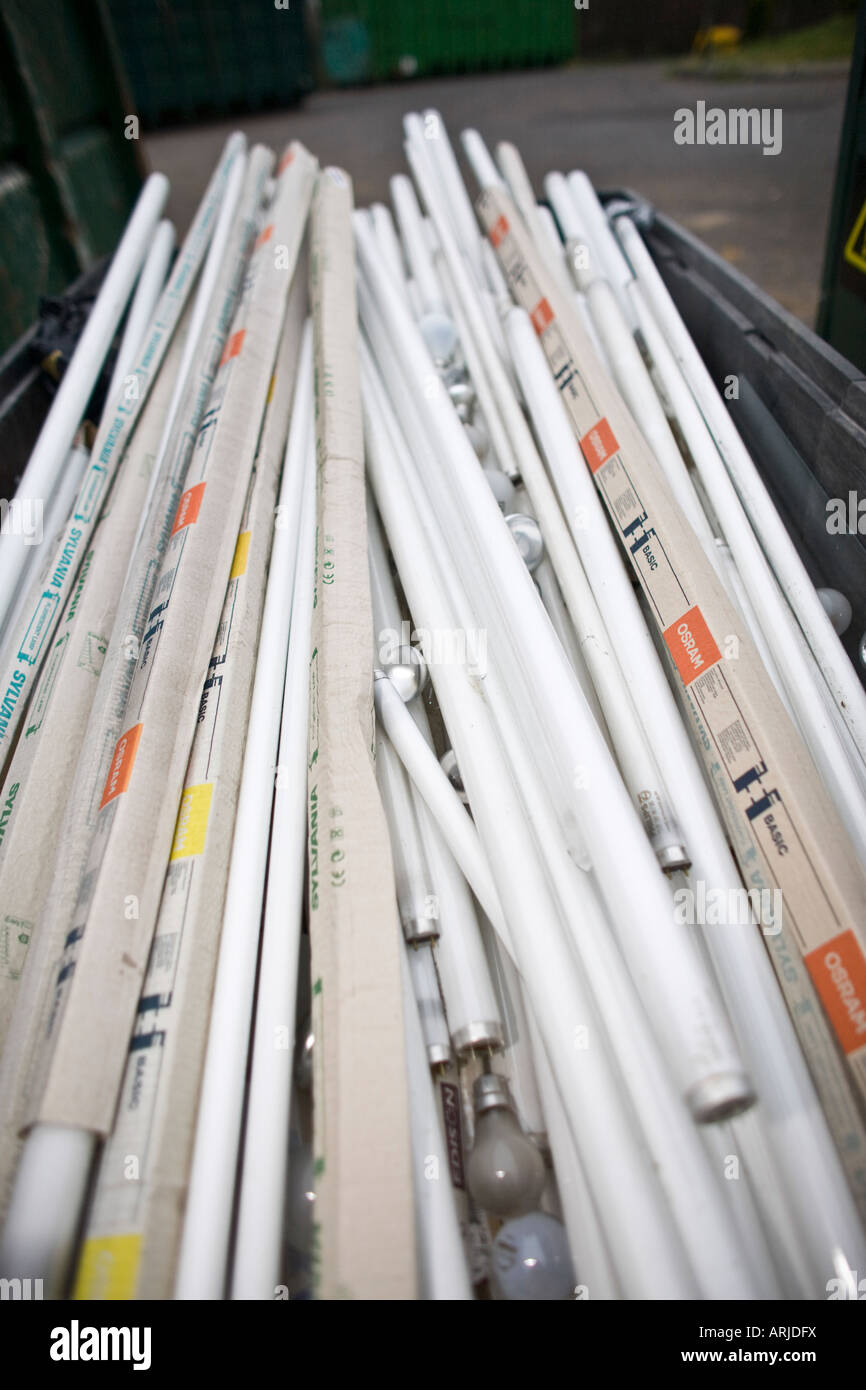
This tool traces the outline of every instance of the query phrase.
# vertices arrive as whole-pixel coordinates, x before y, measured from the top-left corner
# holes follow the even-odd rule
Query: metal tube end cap
[[[481,1051],[498,1051],[504,1047],[504,1035],[501,1023],[495,1019],[494,1021],[473,1021],[462,1027],[453,1034],[453,1043],[458,1056]]]
[[[680,870],[686,870],[691,867],[692,860],[685,847],[681,845],[666,845],[656,850],[656,856],[662,871],[669,872]]]
[[[756,1097],[750,1081],[745,1073],[728,1071],[703,1079],[687,1093],[686,1100],[694,1120],[701,1124],[708,1124],[730,1119],[747,1110],[755,1103]]]

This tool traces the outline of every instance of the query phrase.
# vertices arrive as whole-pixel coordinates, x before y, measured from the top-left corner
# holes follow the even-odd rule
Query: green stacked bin
[[[473,0],[393,0],[386,5],[373,0],[321,0],[321,40],[323,65],[328,78],[337,84],[386,80],[399,76],[458,73],[567,62],[576,51],[577,17],[573,5],[566,0]]]
[[[109,0],[110,14],[140,118],[146,128],[208,116],[294,104],[314,85],[302,0],[289,0],[286,8],[268,0],[146,0]]]
[[[91,0],[0,0],[0,352],[26,329],[37,315],[39,295],[58,293],[79,273],[114,248],[141,183],[136,143],[125,138],[124,118],[131,108],[123,89],[101,3]]]

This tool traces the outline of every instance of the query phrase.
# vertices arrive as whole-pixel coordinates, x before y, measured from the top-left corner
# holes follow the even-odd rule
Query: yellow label
[[[204,847],[212,794],[212,782],[186,787],[182,794],[170,858],[172,860],[199,855]]]
[[[73,1296],[77,1300],[131,1300],[134,1296],[141,1250],[142,1236],[137,1233],[87,1239],[84,1244],[77,1274]]]
[[[843,254],[846,261],[862,271],[866,271],[866,229],[866,203],[865,201],[846,243]]]
[[[251,531],[246,531],[239,534],[235,550],[230,576],[230,581],[244,574],[247,566]]]

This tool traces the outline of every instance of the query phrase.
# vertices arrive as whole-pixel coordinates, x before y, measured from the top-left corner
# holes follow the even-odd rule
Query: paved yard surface
[[[401,126],[403,111],[435,106],[442,112],[454,140],[463,126],[476,125],[491,145],[503,138],[518,143],[538,192],[546,170],[583,167],[599,187],[632,187],[701,237],[808,324],[814,321],[846,88],[844,75],[764,81],[710,82],[696,78],[671,77],[668,63],[650,63],[585,66],[429,80],[375,87],[316,92],[297,110],[262,114],[155,134],[146,141],[150,162],[171,178],[173,189],[170,213],[184,229],[227,132],[239,124],[251,138],[279,148],[292,136],[303,140],[322,162],[339,163],[352,173],[358,205],[386,198],[389,174],[405,168]],[[759,146],[685,146],[674,143],[674,111],[703,100],[710,106],[780,108],[782,113],[782,150],[777,156],[765,156]]]

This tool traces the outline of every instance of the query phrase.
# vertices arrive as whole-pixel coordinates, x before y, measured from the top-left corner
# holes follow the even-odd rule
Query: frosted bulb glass
[[[510,510],[513,506],[515,495],[515,489],[509,477],[498,468],[484,469],[484,475],[499,505],[502,510]]]
[[[468,381],[456,381],[447,387],[448,394],[455,407],[462,406],[466,407],[471,414],[476,398],[474,389]]]
[[[400,648],[392,660],[382,662],[382,668],[406,704],[422,690],[426,683],[428,675],[427,666],[421,651],[417,647],[405,646]]]
[[[454,325],[448,317],[439,313],[427,313],[418,322],[418,327],[437,369],[444,370],[454,365],[458,355],[458,336]]]
[[[537,1204],[544,1186],[545,1176],[544,1162],[535,1144],[525,1135],[512,1111],[501,1107],[484,1111],[476,1120],[475,1142],[467,1164],[467,1181],[472,1197],[483,1210],[505,1217],[519,1215],[532,1210]]]
[[[573,1297],[575,1278],[564,1226],[551,1215],[538,1210],[504,1223],[494,1241],[490,1261],[490,1283],[494,1297],[501,1300],[536,1300],[559,1301]]]
[[[455,753],[453,749],[447,749],[440,759],[440,764],[452,785],[457,792],[464,804],[468,804],[468,800],[459,770]]]
[[[517,545],[520,555],[530,572],[534,572],[544,555],[544,548],[541,530],[535,518],[522,513],[513,513],[505,516],[506,521]]]
[[[489,437],[485,428],[478,424],[477,419],[466,425],[465,430],[475,453],[478,458],[483,461],[489,452]]]
[[[844,594],[834,588],[818,588],[818,595],[837,635],[842,635],[850,625],[853,616],[851,604]]]
[[[300,1251],[306,1251],[310,1247],[315,1200],[312,1150],[310,1145],[304,1144],[295,1131],[290,1137],[289,1179],[286,1206],[286,1238],[290,1246]]]
[[[295,1062],[295,1082],[300,1089],[308,1091],[312,1084],[312,1068],[315,1039],[312,1030],[311,1019],[308,1015],[304,1030],[304,1039],[303,1046],[297,1050]]]

